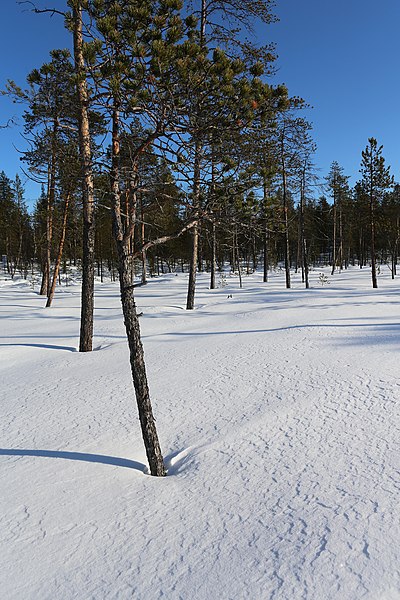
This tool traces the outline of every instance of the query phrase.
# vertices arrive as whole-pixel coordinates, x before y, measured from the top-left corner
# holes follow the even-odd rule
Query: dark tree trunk
[[[199,224],[196,222],[192,229],[192,242],[190,266],[188,287],[186,309],[191,311],[194,307],[194,303],[196,280],[196,276],[198,260],[199,244]],[[193,210],[195,217],[198,216],[199,209],[200,195],[201,155],[201,145],[199,141],[196,141],[194,165],[193,196]]]
[[[269,238],[267,212],[268,208],[267,203],[269,193],[268,192],[267,182],[264,177],[263,186],[263,208],[264,212],[263,237],[263,282],[268,282],[269,256]]]
[[[151,475],[156,476],[162,476],[166,474],[152,410],[145,366],[143,346],[141,340],[139,322],[134,297],[133,272],[132,265],[133,259],[130,250],[131,231],[124,231],[121,214],[121,201],[119,177],[120,138],[119,125],[119,112],[118,99],[114,98],[112,141],[112,166],[111,173],[113,206],[112,213],[114,238],[117,246],[121,301],[128,344],[130,352],[130,363],[139,416],[142,434]]]
[[[57,278],[59,273],[63,251],[66,234],[67,220],[69,204],[70,197],[70,193],[68,192],[65,198],[63,219],[62,226],[61,234],[59,242],[59,246],[54,269],[53,277],[46,305],[46,308],[50,307],[54,296],[56,285]]]
[[[50,286],[50,275],[51,255],[53,226],[53,214],[55,197],[56,175],[56,147],[57,125],[57,121],[54,120],[52,136],[52,146],[50,166],[48,176],[47,204],[46,209],[46,246],[44,256],[42,279],[40,293],[40,295],[47,295],[48,297]]]
[[[211,268],[210,285],[210,289],[215,289],[216,287],[216,225],[214,221],[212,223],[212,229],[211,252]]]
[[[143,346],[141,340],[139,321],[134,298],[131,259],[127,251],[126,244],[122,241],[118,241],[118,267],[119,273],[121,302],[123,311],[125,328],[130,352],[130,363],[143,439],[151,475],[156,476],[162,476],[166,474],[152,409],[145,366]]]
[[[372,280],[372,284],[373,288],[378,288],[376,266],[375,242],[375,217],[374,212],[373,197],[371,193],[370,202],[370,217],[371,239],[371,264]]]
[[[147,283],[146,272],[146,251],[142,250],[141,256],[142,268],[142,272],[141,281],[142,285],[146,285]],[[143,198],[141,198],[141,205],[140,203],[141,209],[141,241],[143,247],[145,243],[145,230],[144,215]]]
[[[268,228],[267,223],[264,224],[263,243],[263,282],[268,282],[269,257],[269,249]]]
[[[237,268],[239,277],[239,287],[242,288],[242,275],[239,250],[238,239],[237,228],[235,228],[235,230],[233,238],[233,244],[234,260],[234,264],[236,263]]]
[[[196,280],[197,264],[198,252],[198,241],[199,235],[198,230],[198,226],[199,225],[195,224],[192,229],[191,236],[192,234],[192,241],[191,256],[189,273],[189,277],[186,309],[191,311],[194,307],[195,290]]]
[[[305,173],[303,176],[301,183],[300,211],[300,221],[301,243],[302,274],[303,275],[306,289],[309,289],[309,273],[307,251],[307,246],[305,234],[304,202],[305,200],[304,194],[305,178]]]
[[[286,178],[286,174],[284,170],[283,177],[283,200],[284,222],[285,248],[285,269],[286,287],[287,289],[291,288],[290,267],[290,253],[289,232],[288,209],[287,201]]]
[[[297,250],[296,255],[295,270],[296,275],[300,264],[300,266],[302,274],[302,283],[304,283],[304,269],[302,259],[302,248],[301,227],[301,215],[299,215],[298,227],[297,238]]]
[[[334,190],[333,214],[333,247],[332,266],[331,275],[333,275],[335,271],[337,259],[336,248],[336,237],[337,217],[336,194]]]

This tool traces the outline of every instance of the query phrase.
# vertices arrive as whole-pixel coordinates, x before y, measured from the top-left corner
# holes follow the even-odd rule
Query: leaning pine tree
[[[161,0],[156,2],[125,0],[118,2],[106,0],[85,3],[87,21],[92,23],[92,43],[87,43],[85,49],[93,88],[96,108],[102,111],[109,122],[112,141],[110,153],[111,162],[110,177],[114,239],[117,247],[121,300],[130,355],[130,362],[143,438],[151,474],[155,476],[165,476],[165,469],[152,410],[134,293],[132,238],[135,229],[138,199],[138,172],[143,158],[156,140],[167,135],[167,130],[176,131],[175,117],[180,100],[175,90],[181,87],[176,84],[176,61],[185,57],[188,49],[182,39],[186,25],[180,17],[181,2],[177,1]],[[137,143],[130,148],[129,194],[123,198],[128,202],[122,205],[124,179],[121,172],[121,146],[124,142],[124,131],[136,120],[143,124],[137,131]],[[139,251],[140,255],[153,245],[168,241],[173,235],[166,235],[146,243]],[[192,221],[174,235],[179,236],[193,225]]]

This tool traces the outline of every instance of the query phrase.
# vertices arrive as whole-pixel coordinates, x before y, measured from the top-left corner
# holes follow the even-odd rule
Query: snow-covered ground
[[[51,309],[45,309],[43,299],[25,283],[0,280],[0,391],[1,421],[0,598],[7,600],[133,599],[144,600],[273,600],[394,600],[400,598],[400,286],[384,268],[379,278],[379,290],[372,290],[369,271],[354,269],[328,277],[330,283],[322,286],[318,270],[312,273],[310,290],[305,291],[297,277],[292,290],[285,290],[283,273],[272,274],[270,282],[263,285],[260,275],[245,277],[242,291],[236,278],[227,276],[227,286],[210,292],[206,275],[199,275],[196,311],[184,311],[187,275],[165,275],[136,290],[151,391],[160,439],[170,474],[160,480],[144,474],[145,459],[132,388],[127,349],[116,283],[97,284],[94,353],[77,353],[79,325],[79,285],[59,289]]]

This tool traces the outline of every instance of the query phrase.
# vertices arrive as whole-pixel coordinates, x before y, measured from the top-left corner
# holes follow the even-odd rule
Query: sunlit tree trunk
[[[94,277],[95,267],[94,263],[95,249],[95,219],[91,143],[88,110],[88,93],[83,52],[82,13],[82,5],[80,1],[76,0],[73,7],[73,28],[75,69],[77,74],[77,90],[79,101],[79,136],[83,175],[83,239],[82,272],[81,312],[80,329],[80,337],[79,352],[92,351],[94,303]]]

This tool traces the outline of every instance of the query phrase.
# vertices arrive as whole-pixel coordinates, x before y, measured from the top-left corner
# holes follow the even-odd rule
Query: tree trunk
[[[212,229],[211,252],[211,270],[210,285],[210,289],[215,289],[216,287],[216,225],[214,220],[213,220],[212,225]]]
[[[378,288],[376,268],[375,242],[375,219],[373,201],[373,197],[371,193],[370,202],[370,216],[371,238],[371,264],[372,280],[372,284],[373,288]]]
[[[122,241],[118,241],[118,267],[119,273],[121,302],[123,311],[125,328],[130,352],[130,363],[143,439],[151,475],[156,476],[165,476],[166,474],[152,409],[145,366],[143,346],[141,340],[140,327],[134,297],[131,261],[126,244]]]
[[[300,220],[301,242],[301,250],[302,268],[302,272],[304,275],[304,280],[306,289],[309,289],[309,273],[307,255],[307,247],[305,235],[304,203],[305,197],[304,198],[305,176],[305,172],[302,177],[301,186],[300,209]]]
[[[234,265],[236,261],[236,263],[239,277],[239,286],[241,290],[242,288],[242,274],[240,262],[239,248],[238,243],[238,239],[237,228],[235,228],[235,231],[233,237],[233,243],[234,261]]]
[[[263,282],[268,282],[269,256],[269,239],[268,230],[267,207],[267,203],[268,193],[267,182],[264,177],[263,186],[263,205],[264,211],[263,244]]]
[[[141,256],[142,268],[142,272],[141,281],[142,285],[146,285],[147,283],[146,272],[146,251],[142,250]],[[141,242],[143,247],[145,243],[145,228],[144,217],[143,198],[141,198]]]
[[[187,299],[186,309],[191,311],[194,307],[195,288],[196,282],[197,263],[198,253],[198,240],[199,236],[198,229],[198,224],[195,224],[192,229],[192,242],[191,255],[188,286]]]
[[[263,241],[263,282],[268,282],[269,257],[269,246],[268,231],[268,227],[267,223],[264,224]]]
[[[373,171],[372,164],[370,167],[369,180],[369,196],[370,204],[369,202],[370,214],[370,222],[371,244],[371,264],[372,284],[373,288],[378,288],[377,279],[376,266],[375,243],[375,222],[374,199],[374,194]]]
[[[301,226],[301,215],[299,215],[298,225],[297,240],[297,250],[296,255],[295,270],[296,275],[300,264],[302,276],[302,283],[304,283],[304,268],[302,258],[302,247]]]
[[[52,150],[50,166],[48,174],[47,207],[46,205],[46,245],[44,257],[42,280],[40,292],[40,295],[49,295],[50,277],[51,251],[52,244],[53,222],[53,213],[55,197],[55,188],[56,184],[55,180],[56,176],[56,153],[55,142],[57,134],[57,121],[55,120],[53,125],[52,140]]]
[[[94,283],[95,225],[94,200],[94,191],[92,167],[91,144],[88,111],[88,94],[83,53],[82,14],[81,2],[77,0],[73,7],[74,39],[74,51],[75,67],[77,75],[77,90],[79,101],[79,134],[80,150],[83,172],[83,241],[82,274],[81,310],[80,333],[80,339],[79,352],[92,351],[94,302]]]
[[[186,309],[191,311],[194,307],[195,290],[196,280],[196,276],[198,260],[199,238],[199,224],[196,222],[192,229],[192,244],[189,277]],[[201,153],[201,145],[199,141],[196,141],[195,148],[194,169],[193,192],[193,209],[195,217],[198,216],[200,197]]]
[[[166,474],[152,410],[145,366],[143,346],[141,340],[139,322],[134,297],[134,287],[132,263],[133,259],[130,250],[130,231],[124,232],[121,214],[121,199],[119,179],[120,138],[119,127],[119,108],[118,101],[115,97],[114,102],[112,137],[112,167],[111,172],[113,207],[112,211],[113,221],[113,231],[118,253],[118,266],[121,302],[123,311],[125,328],[130,352],[130,363],[137,404],[143,439],[151,475],[156,476],[162,476]]]
[[[398,216],[397,219],[397,226],[396,231],[397,233],[394,247],[393,266],[393,279],[397,274],[397,265],[398,251],[400,235],[400,219]]]
[[[283,205],[284,217],[285,251],[285,269],[286,287],[287,289],[291,288],[290,267],[290,254],[289,233],[288,210],[287,200],[286,177],[286,173],[283,169]]]
[[[68,192],[65,198],[63,220],[58,252],[55,264],[52,282],[49,293],[46,305],[46,308],[51,306],[55,291],[57,278],[60,270],[61,261],[62,257],[64,244],[66,235],[66,231],[68,211],[70,197],[70,193]]]
[[[338,261],[339,267],[342,272],[343,268],[343,216],[342,201],[340,197],[339,198],[339,204],[338,208],[339,212],[339,248]]]
[[[336,220],[337,222],[336,213],[337,209],[336,204],[336,194],[334,190],[333,214],[333,247],[332,266],[331,275],[333,275],[335,271],[337,258],[336,253]]]

